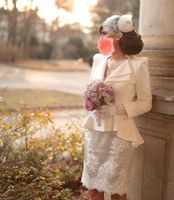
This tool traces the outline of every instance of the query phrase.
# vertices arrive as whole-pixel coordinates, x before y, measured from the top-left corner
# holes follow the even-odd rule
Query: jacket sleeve
[[[141,63],[139,67],[137,68],[135,78],[136,76],[136,92],[137,96],[136,101],[129,102],[123,103],[124,106],[128,116],[128,118],[134,117],[142,114],[151,110],[152,106],[152,96],[150,82],[150,78],[148,68],[148,59],[146,56],[145,58]]]

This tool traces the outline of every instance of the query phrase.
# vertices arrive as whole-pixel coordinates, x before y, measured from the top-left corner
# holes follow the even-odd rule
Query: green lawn
[[[49,108],[54,107],[78,106],[82,106],[82,97],[79,95],[71,94],[63,92],[54,91],[42,90],[38,90],[24,89],[26,90],[18,89],[0,89],[0,97],[2,97],[4,102],[0,102],[0,106],[1,108],[5,107],[7,109],[19,109],[24,107],[27,108],[47,107]]]

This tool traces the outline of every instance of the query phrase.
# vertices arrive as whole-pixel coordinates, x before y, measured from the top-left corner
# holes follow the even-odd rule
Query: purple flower
[[[115,99],[114,89],[110,86],[106,85],[105,81],[97,80],[87,85],[86,90],[84,93],[83,98],[83,104],[85,109],[89,111],[93,110],[100,107],[100,106],[109,104],[110,103],[114,103]]]
[[[86,99],[84,106],[85,109],[89,111],[92,111],[93,109],[93,105],[91,101],[87,100]]]

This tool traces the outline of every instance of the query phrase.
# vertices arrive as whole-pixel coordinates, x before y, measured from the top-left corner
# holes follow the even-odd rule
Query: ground
[[[83,70],[78,67],[72,70],[67,68],[64,71],[60,70],[51,69],[51,71],[47,69],[38,70],[34,67],[36,69],[31,71],[31,66],[26,66],[30,69],[25,69],[24,66],[20,67],[20,68],[3,64],[0,64],[0,106],[1,110],[5,109],[5,110],[9,109],[15,112],[24,107],[30,110],[34,110],[38,108],[48,108],[52,111],[53,115],[53,120],[57,128],[61,127],[68,122],[72,121],[76,121],[81,122],[85,114],[82,104],[82,95],[85,89],[89,77],[90,67]],[[87,200],[87,191],[81,188],[81,197],[78,192],[76,197],[76,191],[74,194],[72,200]]]

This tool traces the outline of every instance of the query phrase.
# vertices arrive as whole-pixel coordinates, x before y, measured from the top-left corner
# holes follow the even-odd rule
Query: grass
[[[5,109],[12,110],[16,110],[22,108],[36,108],[40,107],[53,108],[59,107],[59,108],[63,107],[67,107],[82,106],[82,97],[79,95],[71,94],[64,92],[54,91],[42,90],[38,90],[24,89],[26,90],[18,89],[0,89],[0,95],[3,99],[3,102],[0,102],[0,106],[1,108],[5,105]]]
[[[39,70],[52,71],[87,71],[89,69],[89,65],[81,60],[20,60],[15,63],[14,64],[15,67],[24,68]]]

